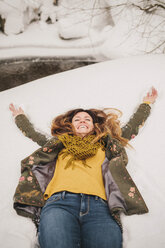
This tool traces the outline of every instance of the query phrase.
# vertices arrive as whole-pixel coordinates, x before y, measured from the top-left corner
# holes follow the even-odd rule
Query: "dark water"
[[[23,57],[19,58],[9,59],[0,60],[0,91],[2,91],[21,85],[40,78],[50,75],[62,72],[91,64],[96,63],[95,59],[94,59],[90,57],[81,57],[77,58],[73,57],[39,57],[41,58],[35,57],[28,57],[22,58]]]

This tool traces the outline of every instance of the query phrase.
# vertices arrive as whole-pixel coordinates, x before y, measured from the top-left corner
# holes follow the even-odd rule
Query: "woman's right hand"
[[[12,102],[9,106],[9,110],[11,111],[13,116],[15,117],[21,114],[25,114],[22,108],[20,107],[17,109],[13,104]]]

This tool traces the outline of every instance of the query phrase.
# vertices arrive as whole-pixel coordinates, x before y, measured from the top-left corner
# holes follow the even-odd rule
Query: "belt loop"
[[[62,194],[62,198],[64,201],[65,197],[66,191],[63,191]]]
[[[95,200],[98,200],[100,198],[97,196],[95,196]]]

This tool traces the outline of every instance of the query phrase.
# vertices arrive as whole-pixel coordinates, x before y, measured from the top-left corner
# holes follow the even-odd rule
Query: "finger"
[[[24,110],[20,107],[19,108],[19,112],[20,114],[24,114]]]
[[[11,108],[14,106],[13,103],[10,103],[9,106]]]
[[[10,110],[13,111],[14,111],[14,105],[12,104],[10,104],[9,107]]]
[[[151,89],[151,95],[154,95],[155,90],[153,86]]]
[[[158,96],[157,95],[157,91],[154,89],[153,88],[152,95],[154,97]]]
[[[155,90],[154,88],[154,93],[157,97],[158,93],[156,89]]]
[[[157,90],[153,87],[152,86],[152,91],[157,94]]]
[[[16,108],[13,103],[11,105],[12,109],[16,109]]]

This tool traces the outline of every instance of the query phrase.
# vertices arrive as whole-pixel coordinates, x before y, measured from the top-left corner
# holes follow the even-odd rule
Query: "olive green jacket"
[[[43,195],[47,186],[52,178],[56,167],[56,160],[60,151],[64,148],[63,143],[56,138],[48,139],[42,134],[36,131],[25,115],[18,115],[15,120],[17,125],[27,137],[38,143],[42,147],[23,160],[21,162],[21,175],[14,197],[14,208],[17,212],[20,215],[32,218],[36,225],[39,221],[40,211],[45,203]],[[127,155],[124,148],[118,140],[111,138],[109,134],[104,140],[106,157],[102,165],[102,173],[106,195],[109,207],[111,213],[119,224],[121,226],[119,214],[122,210],[127,215],[148,213],[148,209],[140,193],[128,172],[126,168],[127,162],[128,162]],[[122,136],[128,139],[134,138],[138,133],[139,129],[144,123],[150,113],[150,107],[148,104],[142,103],[126,125],[122,129]]]

